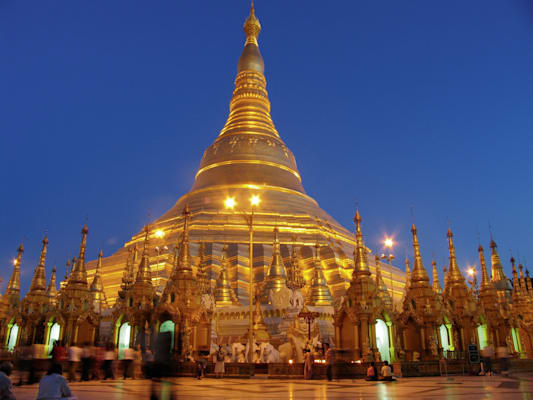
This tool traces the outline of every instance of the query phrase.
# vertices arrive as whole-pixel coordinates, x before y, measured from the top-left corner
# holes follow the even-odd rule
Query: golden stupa
[[[271,106],[266,88],[265,69],[257,39],[262,28],[252,5],[250,13],[244,24],[246,39],[243,52],[238,62],[234,89],[230,104],[227,121],[212,145],[205,150],[191,190],[179,199],[173,207],[150,225],[149,255],[154,283],[161,291],[172,269],[174,254],[173,249],[179,242],[184,226],[183,210],[187,205],[190,211],[189,236],[195,265],[199,264],[200,256],[207,267],[207,274],[213,289],[220,274],[223,245],[227,247],[228,258],[226,275],[240,303],[248,304],[249,260],[249,228],[247,217],[251,211],[250,199],[252,195],[259,196],[261,201],[254,209],[253,230],[253,262],[254,282],[261,284],[267,280],[273,254],[274,230],[277,230],[281,256],[286,264],[290,264],[292,249],[296,246],[302,272],[309,287],[317,270],[316,259],[321,260],[323,273],[333,301],[345,293],[351,279],[353,267],[352,253],[355,242],[352,234],[321,208],[315,200],[305,193],[294,155],[281,138],[270,116]],[[141,230],[116,253],[102,260],[102,275],[107,299],[112,305],[116,300],[126,269],[137,268],[135,256],[142,245],[144,234]],[[387,269],[386,282],[390,289],[392,281],[396,300],[400,299],[403,292],[404,276],[398,268]],[[225,201],[230,196],[237,203],[233,210],[225,209]],[[95,271],[96,262],[88,264],[89,276]]]

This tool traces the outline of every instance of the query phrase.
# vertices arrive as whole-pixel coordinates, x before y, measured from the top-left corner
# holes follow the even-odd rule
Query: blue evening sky
[[[429,269],[433,252],[440,268],[447,262],[447,217],[455,234],[458,260],[462,268],[477,262],[478,231],[488,256],[489,220],[508,276],[510,251],[531,267],[533,262],[532,180],[533,122],[533,2],[528,0],[420,0],[314,1],[256,0],[256,12],[263,26],[260,43],[276,127],[296,157],[306,191],[342,224],[351,229],[355,201],[359,203],[367,246],[376,249],[385,233],[394,234],[398,243],[395,252],[403,260],[407,251],[412,254],[410,242],[411,205],[418,225],[425,266]],[[1,0],[0,5],[0,169],[2,189],[0,204],[0,261],[4,289],[18,244],[24,236],[26,250],[22,263],[24,291],[28,286],[39,255],[43,233],[47,227],[50,239],[47,276],[55,263],[62,278],[66,259],[78,251],[81,226],[89,216],[88,258],[95,259],[100,245],[109,256],[145,224],[147,211],[157,218],[189,190],[204,149],[212,143],[225,122],[238,60],[244,41],[242,25],[250,7],[247,0],[161,1],[29,1]]]

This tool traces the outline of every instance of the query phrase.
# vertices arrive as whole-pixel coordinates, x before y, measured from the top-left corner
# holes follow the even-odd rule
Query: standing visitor
[[[76,373],[79,364],[81,360],[81,355],[82,349],[75,345],[71,345],[68,350],[69,370],[68,378],[71,382],[77,380]]]
[[[224,367],[224,360],[225,356],[221,346],[219,346],[219,350],[217,351],[216,356],[215,370],[214,370],[216,378],[221,378],[225,372]]]
[[[39,384],[39,388],[37,398],[37,400],[58,400],[71,397],[72,393],[65,378],[62,375],[62,368],[61,364],[53,364],[46,374],[41,380]]]
[[[85,343],[82,350],[81,351],[81,358],[82,370],[81,381],[89,381],[89,377],[91,369],[92,363],[93,354],[92,353],[92,347],[88,344],[90,343]]]
[[[324,344],[326,350],[325,355],[326,360],[327,376],[328,381],[332,381],[333,379],[333,373],[334,355],[333,351],[328,343]]]
[[[65,361],[66,359],[66,349],[63,344],[62,344],[57,340],[55,340],[53,345],[52,352],[52,361],[54,364],[57,363],[61,363]]]
[[[125,379],[128,377],[132,377],[132,372],[133,362],[135,358],[135,353],[133,349],[129,347],[123,350],[124,357],[123,360],[123,378]]]
[[[113,347],[110,343],[106,346],[106,350],[104,354],[103,363],[104,380],[108,379],[114,379],[113,364],[113,363],[115,359],[115,352]]]
[[[12,383],[9,377],[12,371],[11,363],[7,362],[2,362],[0,365],[0,400],[15,400],[15,397],[12,391]]]
[[[312,352],[306,348],[305,352],[304,367],[304,379],[308,380],[312,379],[312,370],[314,362],[314,356]]]

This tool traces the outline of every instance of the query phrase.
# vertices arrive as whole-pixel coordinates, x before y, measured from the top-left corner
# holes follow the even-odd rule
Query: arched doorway
[[[479,343],[479,349],[481,350],[488,346],[488,333],[487,326],[486,324],[482,324],[477,327],[477,331]]]
[[[381,360],[391,362],[390,351],[390,344],[388,328],[386,323],[382,319],[377,319],[375,325],[376,344],[377,348],[381,355]]]
[[[408,360],[414,360],[420,357],[421,355],[422,346],[421,345],[420,330],[416,324],[412,319],[409,319],[405,327],[404,334],[405,351],[407,352],[408,356]],[[418,357],[414,355],[418,352]]]
[[[49,348],[51,349],[55,341],[59,341],[61,328],[59,324],[60,323],[55,322],[50,328],[48,344]]]
[[[445,324],[441,324],[439,328],[439,333],[442,349],[445,355],[449,350],[450,352],[450,341],[449,332],[447,327]]]
[[[19,332],[19,327],[16,323],[11,326],[9,332],[7,344],[7,350],[9,351],[13,351],[17,343],[18,336]]]
[[[131,333],[131,328],[130,323],[126,322],[120,326],[118,337],[118,347],[119,359],[123,359],[123,350],[130,347]]]
[[[159,333],[166,333],[166,332],[170,333],[171,339],[170,344],[171,342],[171,347],[174,347],[174,345],[175,323],[171,320],[166,320],[161,324],[159,329]]]
[[[95,327],[91,321],[87,317],[77,328],[77,338],[76,343],[78,344],[93,343],[95,338],[94,339],[95,333]]]

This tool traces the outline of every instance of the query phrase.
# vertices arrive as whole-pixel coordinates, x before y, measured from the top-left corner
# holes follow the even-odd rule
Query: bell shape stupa
[[[264,62],[259,48],[258,39],[262,27],[252,6],[250,13],[244,24],[245,45],[237,65],[237,74],[226,123],[212,144],[205,150],[191,190],[180,198],[172,208],[151,224],[150,246],[147,250],[154,279],[159,287],[170,276],[174,262],[174,249],[182,234],[185,222],[182,213],[183,208],[189,208],[188,224],[191,250],[197,255],[202,245],[202,264],[213,291],[220,275],[223,246],[227,246],[227,278],[240,304],[248,304],[250,271],[249,250],[250,226],[253,234],[253,281],[260,284],[267,280],[275,246],[279,246],[279,251],[284,263],[290,263],[292,247],[297,246],[303,276],[310,287],[314,271],[313,246],[318,242],[321,247],[320,256],[323,264],[325,281],[334,299],[344,294],[352,277],[353,261],[348,255],[352,253],[355,242],[352,234],[321,208],[316,201],[305,192],[295,158],[277,131],[271,116],[271,104],[268,96]],[[108,301],[112,304],[118,296],[124,271],[129,259],[130,249],[144,241],[144,234],[141,230],[116,253],[102,260],[102,276]],[[395,288],[403,288],[403,273],[395,269]],[[275,227],[278,231],[279,243],[272,245],[272,234]],[[96,262],[88,263],[90,277],[94,273]],[[193,256],[194,273],[201,261]],[[257,200],[253,206],[250,201],[253,195]]]

